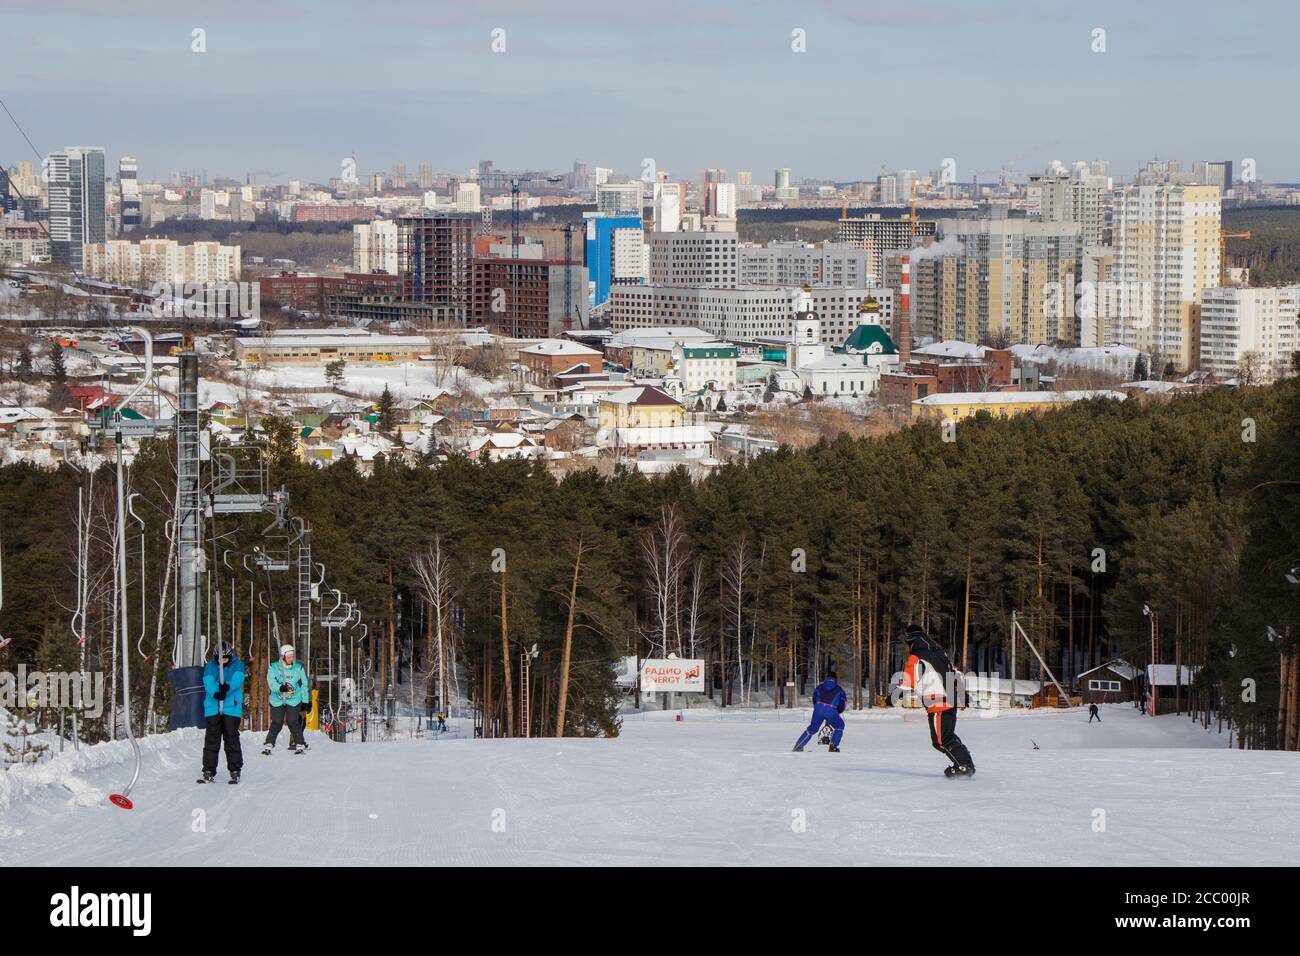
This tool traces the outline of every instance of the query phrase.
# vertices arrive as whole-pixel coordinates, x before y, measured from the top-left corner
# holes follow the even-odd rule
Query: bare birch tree
[[[753,561],[747,534],[742,532],[723,555],[722,573],[725,611],[734,630],[736,645],[736,663],[742,706],[746,701],[746,696],[743,646],[744,642],[745,597],[746,580],[749,576]]]
[[[441,535],[436,535],[431,543],[411,561],[425,598],[432,612],[433,629],[426,647],[425,660],[429,662],[426,678],[426,695],[436,672],[438,701],[442,708],[446,709],[447,661],[449,615],[454,595],[450,556]]]
[[[680,629],[680,588],[690,556],[687,540],[682,520],[675,506],[664,504],[657,522],[644,533],[641,540],[641,551],[645,569],[647,589],[651,608],[646,635],[653,651],[664,657],[671,651],[681,652]]]

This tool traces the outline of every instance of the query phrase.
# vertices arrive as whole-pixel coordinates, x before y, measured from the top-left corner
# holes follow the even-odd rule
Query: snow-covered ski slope
[[[105,799],[130,779],[129,744],[105,744],[0,775],[0,865],[503,865],[843,864],[870,865],[1293,865],[1300,831],[1300,755],[1228,750],[1226,734],[1206,733],[1185,717],[1141,718],[1130,705],[1103,707],[1103,723],[1088,725],[1086,711],[1004,713],[991,720],[964,711],[957,729],[973,752],[979,773],[971,780],[946,780],[921,715],[882,711],[849,715],[842,754],[811,743],[804,754],[789,752],[807,713],[688,711],[680,723],[673,712],[628,715],[621,738],[592,740],[407,740],[338,745],[311,733],[309,754],[260,756],[257,735],[244,733],[245,768],[241,785],[227,787],[224,757],[216,785],[198,786],[200,732],[185,731],[149,739],[133,811],[118,810]]]

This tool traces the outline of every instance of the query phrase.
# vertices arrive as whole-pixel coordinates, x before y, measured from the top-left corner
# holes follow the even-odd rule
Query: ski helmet
[[[233,649],[231,645],[228,641],[222,640],[217,642],[214,652],[214,657],[227,661],[231,659],[233,653]]]
[[[296,653],[294,646],[291,644],[285,644],[280,647],[280,654],[282,658],[291,653]]]
[[[904,633],[903,637],[909,645],[911,644],[922,643],[926,644],[930,643],[929,639],[922,627],[914,623],[908,625]]]

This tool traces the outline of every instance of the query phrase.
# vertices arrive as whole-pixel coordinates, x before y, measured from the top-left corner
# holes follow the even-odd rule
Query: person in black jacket
[[[932,746],[950,759],[951,765],[944,771],[946,776],[972,776],[976,770],[969,751],[955,732],[957,713],[956,702],[949,697],[949,675],[954,670],[944,649],[929,638],[920,626],[911,623],[899,637],[908,644],[908,655],[899,688],[919,695],[927,712]]]

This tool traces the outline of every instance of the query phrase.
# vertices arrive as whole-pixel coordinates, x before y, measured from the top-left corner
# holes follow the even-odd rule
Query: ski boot
[[[212,783],[215,778],[215,772],[204,770],[201,777],[195,783],[204,784]]]
[[[307,748],[304,744],[300,744],[292,747],[291,753],[296,755],[300,755],[305,753]]]
[[[830,743],[828,747],[828,751],[832,753],[836,753],[840,752],[840,748],[836,745],[834,743]]]
[[[274,749],[274,745],[267,744],[263,747],[262,751],[261,751],[263,755],[270,755]]]
[[[231,785],[237,785],[240,781],[240,771],[230,771],[230,778],[228,782]]]
[[[804,748],[797,744],[793,748],[793,752],[803,752]]]

